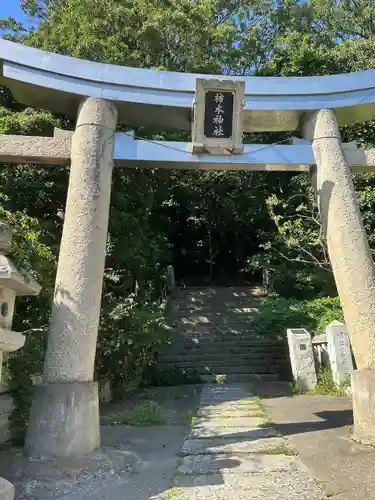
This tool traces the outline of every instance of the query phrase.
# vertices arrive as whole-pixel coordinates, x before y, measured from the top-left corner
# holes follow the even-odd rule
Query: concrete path
[[[293,451],[287,446],[286,442],[267,421],[260,400],[252,396],[244,385],[206,385],[202,391],[197,418],[183,446],[181,453],[183,457],[173,481],[170,490],[154,498],[170,500],[253,500],[265,499],[280,500],[323,500],[325,496],[298,457],[293,456]]]
[[[277,429],[282,433],[293,448],[297,450],[300,458],[318,480],[326,495],[335,500],[375,500],[375,448],[362,445],[351,440],[351,436],[353,419],[351,398],[343,397],[301,395],[290,398],[282,397],[265,400],[268,415],[275,423]]]

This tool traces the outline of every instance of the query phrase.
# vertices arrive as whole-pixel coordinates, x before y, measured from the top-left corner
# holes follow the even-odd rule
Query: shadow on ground
[[[29,459],[23,456],[22,450],[12,449],[0,452],[0,467],[1,475],[16,485],[16,500],[146,500],[158,497],[168,489],[172,478],[178,465],[180,451],[189,427],[191,416],[196,412],[201,386],[184,386],[169,388],[155,388],[139,391],[123,401],[104,406],[101,417],[111,419],[114,414],[132,411],[139,402],[152,401],[160,405],[165,425],[142,427],[119,425],[105,425],[101,427],[102,448],[90,455],[72,459]]]

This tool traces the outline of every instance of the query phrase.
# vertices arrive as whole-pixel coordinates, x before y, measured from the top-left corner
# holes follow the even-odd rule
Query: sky
[[[19,4],[19,0],[0,0],[0,18],[6,18],[10,16],[14,17],[18,21],[22,21],[25,25],[29,25],[30,23],[27,17],[21,10]]]

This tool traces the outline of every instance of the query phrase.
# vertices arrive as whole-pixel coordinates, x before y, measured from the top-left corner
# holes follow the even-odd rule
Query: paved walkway
[[[325,496],[298,457],[294,456],[286,442],[266,420],[260,400],[253,397],[245,386],[240,385],[207,385],[203,389],[196,421],[182,448],[182,461],[173,480],[172,488],[157,498],[183,500],[256,500],[262,499],[283,500],[323,500]]]
[[[351,436],[353,419],[351,398],[343,397],[298,395],[292,398],[280,397],[266,400],[268,414],[275,423],[276,427],[287,439],[291,446],[298,451],[300,458],[318,480],[327,496],[336,500],[375,500],[374,486],[375,482],[375,449],[370,446],[365,446],[351,440]]]

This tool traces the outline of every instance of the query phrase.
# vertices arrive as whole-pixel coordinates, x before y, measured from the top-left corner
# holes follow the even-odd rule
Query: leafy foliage
[[[129,296],[122,302],[118,302],[118,297],[116,300],[117,304],[109,312],[104,306],[100,330],[100,334],[97,352],[96,367],[98,379],[110,380],[115,390],[117,389],[117,395],[121,395],[121,387],[134,378],[140,379],[146,367],[154,361],[156,353],[163,345],[168,343],[169,333],[161,313],[146,304],[142,305],[137,304],[133,297]]]
[[[318,335],[324,333],[326,326],[333,321],[343,321],[343,317],[339,299],[338,297],[332,298],[325,298],[308,301],[304,301],[293,299],[287,299],[279,297],[269,297],[264,300],[257,314],[254,315],[251,326],[255,333],[268,336],[285,336],[287,328],[305,328]]]
[[[325,367],[318,371],[317,376],[317,383],[313,390],[309,391],[309,394],[314,395],[347,396],[346,390],[350,385],[350,380],[343,384],[339,386],[334,382],[332,372],[330,367]]]

